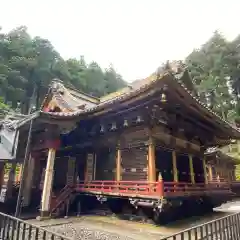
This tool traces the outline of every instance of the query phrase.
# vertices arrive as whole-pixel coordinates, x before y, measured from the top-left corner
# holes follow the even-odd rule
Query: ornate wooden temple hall
[[[215,153],[205,153],[208,148],[225,146],[233,139],[240,139],[240,131],[222,119],[210,109],[199,101],[187,69],[175,64],[158,70],[148,78],[135,82],[119,91],[100,98],[93,97],[64,85],[58,80],[53,81],[39,111],[30,115],[14,121],[5,121],[2,125],[2,131],[16,134],[17,149],[12,162],[17,163],[23,163],[27,141],[29,127],[32,123],[29,155],[23,178],[23,206],[32,206],[39,209],[41,217],[60,215],[65,208],[77,205],[79,210],[85,204],[106,203],[113,212],[122,212],[127,203],[134,209],[141,209],[156,220],[166,213],[174,212],[179,208],[202,206],[211,208],[220,204],[232,196],[231,183],[234,179],[234,160]],[[11,196],[11,191],[5,189],[6,197]],[[2,143],[2,147],[7,145]]]

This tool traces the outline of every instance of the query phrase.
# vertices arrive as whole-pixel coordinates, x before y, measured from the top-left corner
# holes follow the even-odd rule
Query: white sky
[[[64,58],[74,57],[79,58],[80,55],[84,55],[87,61],[96,60],[102,67],[106,67],[111,63],[125,80],[129,81],[148,76],[165,60],[182,59],[188,55],[193,49],[198,47],[209,38],[214,30],[218,29],[230,40],[240,33],[239,24],[240,0],[181,0],[68,0],[0,0],[0,24],[5,32],[20,25],[26,25],[32,37],[36,35],[49,39]]]

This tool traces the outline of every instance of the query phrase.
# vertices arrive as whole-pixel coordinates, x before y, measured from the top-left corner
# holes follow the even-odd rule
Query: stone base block
[[[50,216],[50,212],[48,211],[40,211],[40,217],[39,215],[36,219],[40,221],[52,218]]]

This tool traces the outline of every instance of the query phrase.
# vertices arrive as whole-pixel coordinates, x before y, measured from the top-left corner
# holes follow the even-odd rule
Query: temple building
[[[39,111],[7,126],[17,134],[16,154],[11,154],[17,162],[22,163],[25,155],[29,127],[32,123],[29,159],[26,166],[24,177],[23,205],[39,207],[40,215],[44,217],[59,215],[65,208],[74,203],[77,195],[80,203],[86,198],[108,203],[110,208],[115,212],[122,211],[124,204],[128,203],[136,209],[151,209],[150,213],[155,221],[161,216],[165,216],[174,209],[183,206],[194,206],[200,202],[205,202],[212,207],[220,204],[229,198],[232,194],[230,182],[234,180],[233,172],[234,164],[228,159],[220,157],[221,163],[216,155],[204,154],[208,148],[225,146],[233,139],[240,139],[240,131],[220,117],[199,100],[187,69],[175,64],[158,70],[148,78],[135,82],[115,93],[110,94],[101,98],[97,98],[65,86],[60,80],[53,80],[48,92]]]
[[[236,159],[231,157],[226,154],[224,154],[221,150],[217,149],[208,149],[210,150],[205,153],[206,160],[206,164],[208,177],[208,181],[214,181],[218,182],[222,181],[229,182],[235,182],[236,180],[235,172],[236,170],[236,164],[240,163]]]

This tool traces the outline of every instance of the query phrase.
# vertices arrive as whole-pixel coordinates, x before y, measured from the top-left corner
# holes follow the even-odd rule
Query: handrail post
[[[162,176],[160,172],[159,171],[157,186],[157,191],[161,197],[164,196],[164,184]]]

